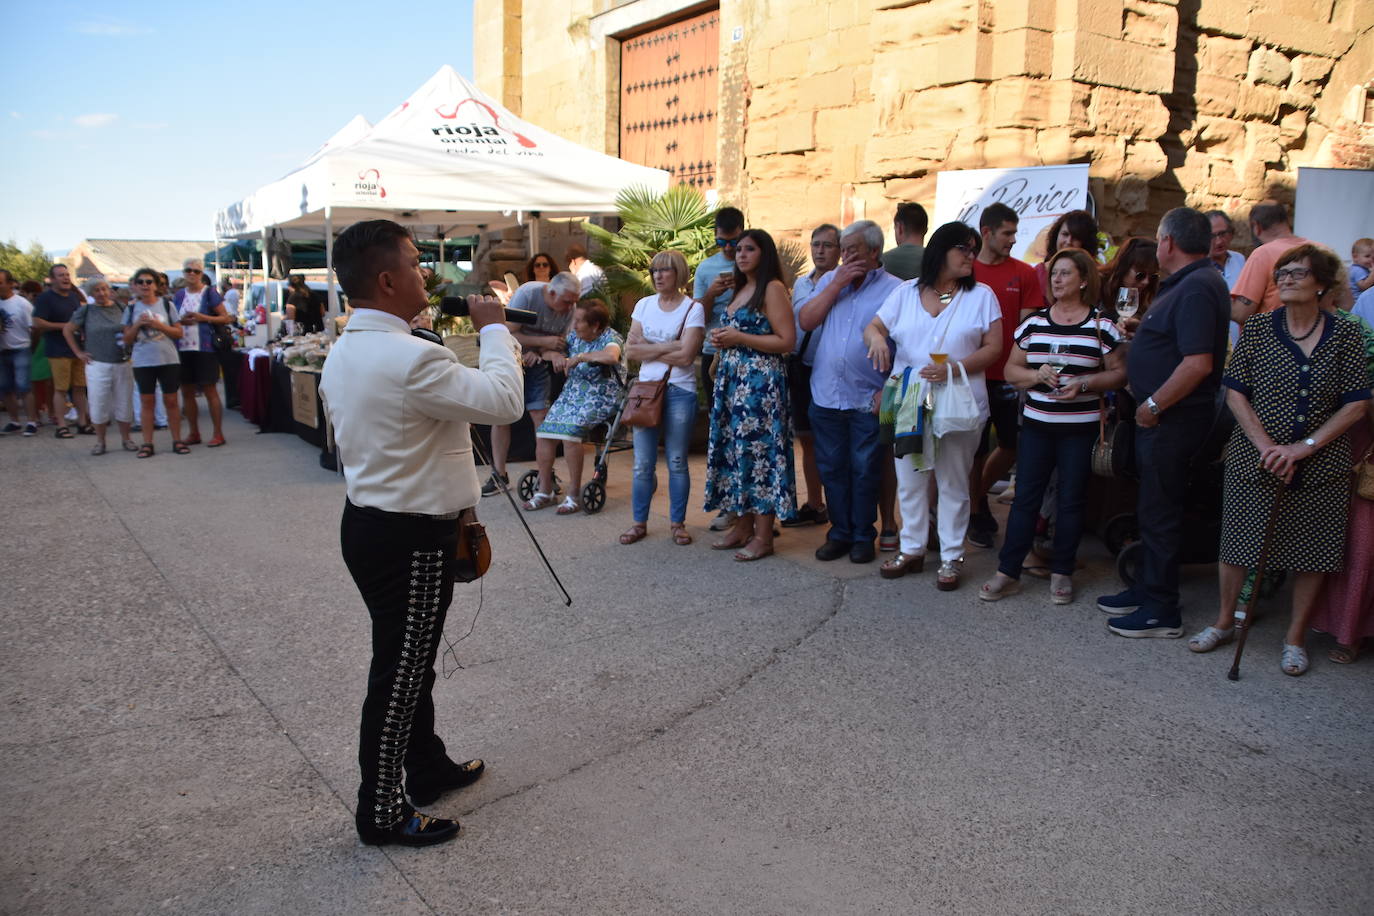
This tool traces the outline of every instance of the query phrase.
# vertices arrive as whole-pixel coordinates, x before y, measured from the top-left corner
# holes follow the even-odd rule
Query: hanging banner
[[[1091,209],[1088,197],[1089,166],[1085,164],[1004,169],[986,169],[942,172],[937,175],[936,203],[932,221],[933,227],[955,220],[965,222],[977,231],[982,210],[992,203],[1003,203],[1019,214],[1017,238],[1011,256],[1024,260],[1026,252],[1038,235],[1065,213],[1077,209]]]

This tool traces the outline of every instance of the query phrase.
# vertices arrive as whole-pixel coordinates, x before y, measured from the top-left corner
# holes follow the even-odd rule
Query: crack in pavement
[[[773,647],[765,658],[709,697],[691,706],[672,714],[661,724],[649,728],[646,734],[624,741],[604,753],[593,756],[548,779],[519,786],[460,812],[460,816],[468,816],[538,788],[556,784],[595,764],[605,761],[660,739],[697,714],[713,708],[742,691],[750,682],[799,648],[835,619],[844,605],[848,590],[848,580],[833,580],[830,611],[789,643]]]

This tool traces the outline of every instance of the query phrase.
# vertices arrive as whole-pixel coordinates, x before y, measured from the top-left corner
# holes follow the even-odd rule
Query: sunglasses
[[[1310,276],[1312,272],[1309,268],[1300,267],[1278,268],[1274,273],[1274,279],[1276,283],[1287,280],[1294,281],[1300,281],[1304,280]]]
[[[1133,270],[1134,277],[1137,282],[1148,279],[1152,281],[1158,278],[1158,273],[1148,273],[1137,270]]]
[[[536,268],[551,268],[552,264],[545,262],[535,262],[533,266]]]
[[[189,274],[199,274],[203,272],[199,269],[189,268],[185,268],[182,273]]]
[[[733,248],[738,248],[741,239],[725,239],[717,237],[715,241],[718,248],[724,248],[728,247]]]
[[[156,281],[152,279],[146,278],[141,278],[133,281],[134,285],[155,285]]]

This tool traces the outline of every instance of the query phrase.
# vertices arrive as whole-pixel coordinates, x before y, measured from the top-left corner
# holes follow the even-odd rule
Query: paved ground
[[[234,416],[227,448],[141,461],[123,453],[89,457],[89,440],[0,438],[4,529],[0,555],[4,610],[3,845],[0,849],[0,909],[8,913],[1161,913],[1367,913],[1373,910],[1374,662],[1341,668],[1326,662],[1322,637],[1308,677],[1282,676],[1276,615],[1256,629],[1242,681],[1225,680],[1228,657],[1190,655],[1181,641],[1124,640],[1108,634],[1090,596],[1115,588],[1102,547],[1090,545],[1078,604],[1051,608],[1041,583],[995,606],[977,602],[973,586],[992,571],[993,556],[973,550],[965,589],[938,594],[931,572],[890,584],[869,567],[815,562],[819,531],[787,532],[770,561],[743,565],[706,549],[697,512],[698,545],[673,547],[659,515],[651,539],[626,549],[614,541],[628,521],[628,455],[614,458],[609,506],[597,517],[529,517],[577,601],[564,609],[504,504],[482,503],[499,555],[482,591],[467,589],[451,611],[449,637],[462,636],[481,602],[480,620],[456,653],[464,667],[435,687],[442,732],[456,752],[487,758],[488,777],[432,809],[465,822],[462,838],[437,850],[364,848],[352,833],[356,724],[366,665],[366,614],[337,553],[342,481],[317,467],[314,451],[291,435],[259,436]],[[1214,599],[1208,570],[1188,571],[1189,625],[1200,626]]]

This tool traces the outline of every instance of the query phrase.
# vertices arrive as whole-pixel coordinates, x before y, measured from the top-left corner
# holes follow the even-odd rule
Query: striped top
[[[1091,312],[1081,323],[1074,325],[1057,324],[1051,319],[1050,308],[1033,313],[1015,331],[1016,345],[1026,352],[1027,365],[1033,370],[1050,360],[1051,343],[1067,344],[1066,365],[1060,372],[1061,380],[1099,373],[1104,367],[1106,355],[1116,349],[1122,342],[1121,333],[1113,322]],[[1042,383],[1029,389],[1023,412],[1025,422],[1060,426],[1064,424],[1097,423],[1102,393],[1091,392],[1069,399],[1058,400],[1050,397],[1052,389]],[[1075,383],[1065,381],[1064,386]]]

